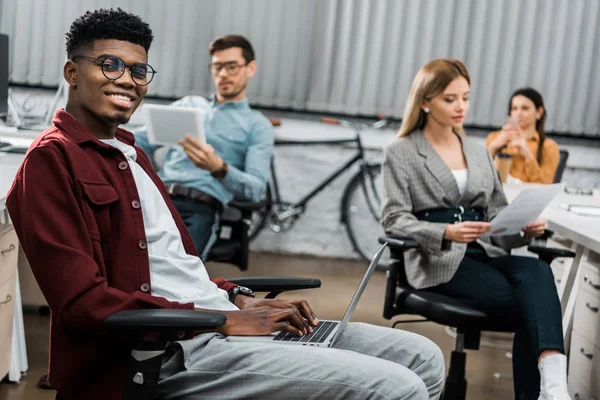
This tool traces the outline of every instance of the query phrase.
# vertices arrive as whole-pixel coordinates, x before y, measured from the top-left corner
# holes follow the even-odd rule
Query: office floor
[[[234,267],[223,264],[209,263],[208,268],[210,275],[223,277],[269,275],[312,277],[322,279],[322,289],[286,294],[286,298],[303,298],[308,299],[320,319],[340,319],[355,289],[364,273],[365,266],[359,262],[261,253],[252,253],[249,271],[242,273]],[[512,398],[511,361],[506,356],[507,350],[483,347],[478,351],[468,351],[467,364],[468,393],[467,400],[504,400]],[[28,373],[18,385],[4,382],[0,384],[0,400],[54,400],[55,391],[36,389],[36,384],[40,376],[45,373],[47,364],[48,318],[29,312],[25,316],[25,323],[29,369]],[[369,283],[353,317],[353,321],[361,321],[386,326],[391,326],[390,322],[382,318],[383,293],[385,286],[385,273],[377,272]],[[455,340],[447,334],[444,327],[431,323],[417,323],[415,324],[402,324],[400,328],[412,331],[428,337],[437,343],[443,351],[448,364]],[[507,336],[492,336],[484,338],[493,345],[507,346],[508,342]],[[500,378],[496,378],[494,374],[500,374]]]

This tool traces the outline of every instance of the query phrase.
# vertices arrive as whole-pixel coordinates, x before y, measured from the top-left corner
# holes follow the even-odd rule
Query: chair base
[[[449,372],[446,381],[442,398],[444,400],[465,400],[466,398],[467,382],[465,377],[466,353],[459,351],[452,351]]]

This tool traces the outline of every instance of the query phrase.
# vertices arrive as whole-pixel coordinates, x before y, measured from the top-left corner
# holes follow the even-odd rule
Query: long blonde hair
[[[427,115],[422,108],[423,101],[429,101],[443,93],[446,87],[455,79],[459,77],[464,77],[470,85],[470,76],[465,66],[461,61],[450,58],[444,58],[431,61],[422,67],[414,78],[408,98],[405,107],[402,123],[398,133],[397,137],[404,137],[417,130],[423,129],[427,121]]]

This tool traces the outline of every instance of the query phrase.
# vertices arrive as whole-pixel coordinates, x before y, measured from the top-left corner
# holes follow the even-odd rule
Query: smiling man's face
[[[133,81],[128,66],[120,78],[113,80],[108,79],[103,73],[101,63],[92,61],[86,58],[76,58],[76,61],[68,61],[64,73],[67,80],[71,87],[67,111],[74,115],[77,120],[93,134],[101,138],[113,137],[117,127],[121,124],[127,123],[147,92],[147,86],[139,86]],[[93,49],[81,51],[78,54],[88,57],[95,58],[106,56],[114,56],[123,60],[126,65],[130,65],[147,62],[147,54],[143,46],[131,42],[109,39],[96,40]]]

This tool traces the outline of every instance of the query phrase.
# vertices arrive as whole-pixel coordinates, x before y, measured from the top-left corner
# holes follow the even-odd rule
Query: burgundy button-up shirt
[[[64,110],[58,110],[51,126],[35,140],[26,155],[7,197],[6,204],[21,244],[37,281],[52,311],[50,341],[49,379],[52,385],[67,399],[117,399],[123,390],[130,353],[130,336],[105,331],[103,323],[108,316],[122,310],[158,308],[173,309],[194,309],[193,303],[182,304],[151,295],[149,260],[142,214],[139,204],[139,197],[131,170],[122,152],[100,141]],[[180,231],[185,251],[189,254],[198,255],[182,219],[171,202],[165,187],[152,168],[150,162],[142,150],[136,147],[137,161],[158,187]],[[134,146],[134,135],[119,128],[115,136],[125,143]],[[227,292],[236,286],[223,279],[215,279],[215,283]]]

